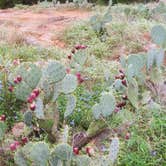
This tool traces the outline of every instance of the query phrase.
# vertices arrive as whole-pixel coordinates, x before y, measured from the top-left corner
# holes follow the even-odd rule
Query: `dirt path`
[[[7,10],[0,10],[0,28],[4,26],[7,31],[12,31],[14,27],[15,31],[15,32],[22,33],[28,43],[32,44],[43,45],[45,46],[50,45],[52,46],[57,45],[60,47],[64,47],[64,43],[60,41],[55,37],[61,32],[75,21],[82,20],[87,18],[90,16],[90,12],[86,11],[78,10],[60,10],[56,11],[55,9],[44,9],[41,11],[36,12],[31,10],[22,10],[11,9]]]

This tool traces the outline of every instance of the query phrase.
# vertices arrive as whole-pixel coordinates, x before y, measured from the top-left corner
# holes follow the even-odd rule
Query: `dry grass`
[[[8,29],[4,27],[6,26],[1,26],[0,29],[0,42],[3,43],[7,43],[11,45],[16,45],[18,46],[22,45],[27,44],[25,36],[23,33],[19,32],[18,31],[16,28],[12,28]]]

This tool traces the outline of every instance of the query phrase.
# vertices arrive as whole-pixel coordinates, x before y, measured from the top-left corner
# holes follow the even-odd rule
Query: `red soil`
[[[14,28],[16,33],[17,32],[23,34],[27,43],[41,45],[47,46],[49,45],[54,46],[56,45],[63,48],[64,47],[64,43],[58,39],[58,35],[65,29],[75,21],[86,19],[90,16],[90,12],[81,10],[62,10],[62,9],[57,11],[56,9],[44,9],[40,12],[36,12],[31,10],[23,10],[9,9],[7,10],[0,10],[0,26],[4,26],[5,24],[5,29],[9,30],[9,31],[13,29]]]

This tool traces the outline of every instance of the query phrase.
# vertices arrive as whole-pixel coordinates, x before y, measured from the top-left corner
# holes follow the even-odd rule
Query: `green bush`
[[[0,8],[7,8],[12,7],[16,4],[20,4],[31,5],[35,4],[39,1],[37,0],[0,0]]]
[[[14,5],[13,0],[0,0],[0,8],[13,7]]]

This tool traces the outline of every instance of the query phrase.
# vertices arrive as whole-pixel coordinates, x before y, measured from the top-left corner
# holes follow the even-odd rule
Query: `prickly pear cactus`
[[[85,51],[81,50],[80,50],[76,52],[74,56],[74,58],[75,62],[82,66],[84,65],[87,59],[87,53]]]
[[[61,93],[68,94],[73,92],[77,87],[77,80],[76,76],[71,74],[67,74],[60,84],[60,89],[59,90]]]
[[[133,74],[137,76],[138,75],[140,74],[142,68],[144,67],[145,63],[144,59],[144,55],[138,54],[133,54],[129,56],[127,60],[128,67],[129,65],[133,65],[133,69],[131,70],[133,70]]]
[[[28,164],[29,166],[28,161],[24,155],[22,151],[22,149],[18,149],[15,154],[14,158],[15,162],[18,166],[28,166]]]
[[[24,83],[26,82],[22,82],[18,85],[16,85],[15,90],[14,92],[17,99],[21,100],[26,101],[28,97],[32,90],[28,85],[29,84]]]
[[[115,97],[110,93],[112,92],[106,92],[108,93],[103,93],[101,97],[100,96],[100,101],[99,103],[94,105],[92,109],[93,110],[93,114],[95,118],[95,119],[99,119],[100,117],[101,116],[106,117],[112,114],[112,113],[115,108],[115,103],[116,105]]]
[[[53,99],[51,100],[56,101],[58,97],[61,93],[60,91],[61,85],[60,81],[58,84],[57,82],[54,86],[53,97]]]
[[[64,116],[65,118],[72,114],[73,111],[76,106],[76,97],[73,95],[68,95],[67,98],[67,103],[66,110],[64,114]]]
[[[68,125],[65,125],[63,129],[62,135],[61,138],[61,142],[66,143],[68,142],[69,133],[69,129]]]
[[[72,151],[72,150],[71,146],[65,143],[61,144],[59,144],[56,146],[55,147],[52,151],[50,157],[49,162],[51,166],[60,165],[62,165],[62,163],[68,163],[66,164],[71,165],[71,161],[73,156]]]
[[[152,49],[148,51],[147,56],[147,69],[149,69],[155,65],[159,68],[160,68],[164,61],[164,50],[162,49]]]
[[[29,155],[32,149],[31,149],[33,145],[33,143],[29,142],[29,143],[24,146],[24,147],[17,149],[16,153],[15,151],[14,159],[15,163],[19,166],[28,166],[32,163],[31,162],[29,159]]]
[[[160,46],[164,48],[166,47],[166,30],[163,26],[159,25],[155,26],[154,26],[151,31],[151,36],[153,41]]]
[[[32,124],[32,118],[33,116],[31,111],[28,111],[24,113],[24,122],[27,126],[31,126]]]
[[[35,143],[31,149],[29,156],[30,160],[32,161],[33,165],[40,166],[46,166],[48,162],[49,156],[49,148],[47,144],[43,142],[37,142],[39,143]]]
[[[81,156],[77,156],[75,159],[76,163],[77,166],[90,166],[91,159],[89,159],[91,158],[86,155],[79,155]]]
[[[130,80],[127,90],[128,96],[128,98],[133,106],[136,108],[138,108],[138,85],[136,80],[134,79],[133,78],[131,82]]]
[[[43,100],[41,98],[37,98],[36,103],[36,108],[34,112],[37,118],[40,119],[44,119],[44,109]]]
[[[70,161],[71,160],[73,155],[72,152],[72,147],[69,145],[65,143],[61,143],[63,144],[59,144],[56,146],[55,147],[52,152],[51,154],[51,158],[56,156],[57,157],[61,160],[64,161]]]
[[[109,9],[104,15],[100,15],[98,14],[94,16],[91,17],[90,22],[91,25],[94,31],[97,31],[95,32],[99,33],[104,29],[106,24],[111,22],[112,21],[112,17],[110,13],[109,14]]]
[[[63,65],[57,62],[52,61],[54,62],[49,62],[47,66],[43,72],[43,77],[45,77],[45,80],[48,80],[49,84],[55,83],[60,81],[65,77],[66,73],[65,69]]]
[[[28,100],[27,99],[27,98],[34,88],[36,88],[36,87],[39,82],[42,75],[42,73],[39,67],[38,68],[35,64],[29,63],[22,63],[9,77],[10,82],[12,82],[13,84],[14,78],[16,78],[18,75],[21,76],[22,80],[20,83],[15,85],[15,92],[14,90],[17,99],[24,101]]]
[[[118,156],[119,150],[119,141],[118,137],[114,137],[116,138],[113,138],[111,143],[110,145],[109,156],[108,154],[110,161],[111,159],[112,163],[114,163]]]
[[[39,142],[35,143],[30,142],[23,147],[17,150],[14,157],[15,161],[15,163],[19,166],[27,166],[31,165],[40,166],[46,166],[48,164],[49,156],[49,148],[47,144],[43,142]]]

